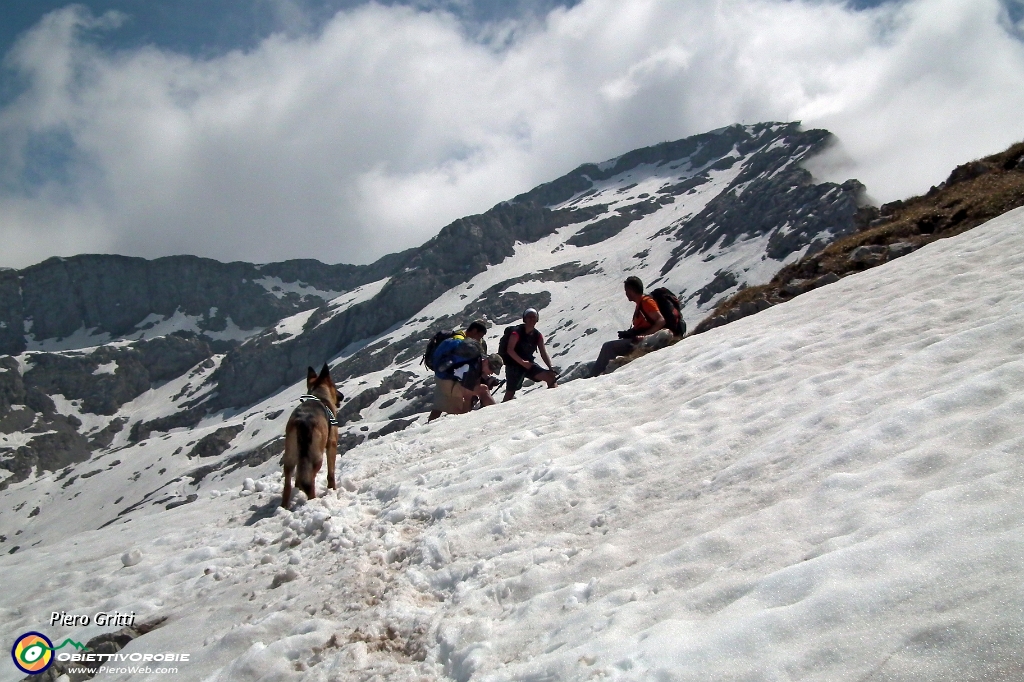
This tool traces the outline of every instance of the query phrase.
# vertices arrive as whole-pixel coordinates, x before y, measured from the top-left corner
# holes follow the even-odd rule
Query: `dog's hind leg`
[[[315,477],[322,461],[322,454],[318,458],[314,448],[315,425],[310,423],[306,418],[294,418],[289,422],[293,428],[286,438],[285,458],[283,462],[285,466],[294,466],[295,474],[295,486],[306,494],[307,499],[315,499]]]
[[[333,436],[329,436],[326,449],[327,465],[327,485],[329,489],[336,489],[335,473],[337,452],[337,433],[336,429],[331,429],[334,431]]]
[[[285,446],[282,459],[283,475],[282,507],[287,509],[290,503],[292,488],[292,477],[298,462],[298,449],[296,427],[291,418],[286,429]],[[296,478],[296,484],[300,483]]]
[[[284,465],[284,486],[282,494],[282,501],[281,506],[286,509],[288,508],[292,490],[292,477],[294,466]]]

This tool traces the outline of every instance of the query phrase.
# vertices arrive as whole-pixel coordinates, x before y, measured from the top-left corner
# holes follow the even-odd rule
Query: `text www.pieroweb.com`
[[[72,677],[78,674],[88,675],[111,674],[176,674],[179,668],[173,667],[163,667],[153,668],[149,666],[101,666],[98,668],[78,668],[72,667],[67,670],[67,674]]]

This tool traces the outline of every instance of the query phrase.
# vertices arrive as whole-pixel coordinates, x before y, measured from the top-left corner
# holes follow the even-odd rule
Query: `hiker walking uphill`
[[[651,293],[659,297],[644,295],[644,287],[642,282],[637,276],[630,276],[624,282],[624,289],[627,299],[636,305],[630,329],[618,332],[619,340],[605,342],[592,370],[591,376],[597,377],[604,372],[608,364],[613,358],[629,354],[642,339],[667,328],[676,336],[682,336],[686,330],[680,313],[678,299],[666,289],[660,288]]]
[[[461,414],[469,411],[474,398],[479,398],[482,406],[496,404],[489,390],[491,383],[486,379],[501,370],[501,360],[497,355],[486,356],[486,345],[484,338],[487,328],[483,321],[478,320],[471,323],[465,331],[443,332],[438,333],[428,346],[424,360],[426,365],[435,371],[434,407],[427,419],[431,422],[443,413]]]
[[[505,364],[507,385],[503,402],[512,400],[516,391],[521,388],[526,378],[536,381],[545,381],[548,388],[556,387],[556,374],[545,348],[542,334],[535,328],[540,315],[535,308],[529,308],[524,312],[522,324],[507,328],[499,344],[498,352]],[[547,366],[546,371],[534,362],[534,352],[538,352]]]

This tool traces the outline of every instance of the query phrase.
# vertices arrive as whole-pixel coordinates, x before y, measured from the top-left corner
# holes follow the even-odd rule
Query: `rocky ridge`
[[[237,341],[299,311],[309,309],[354,288],[387,277],[402,265],[409,252],[389,255],[369,266],[327,265],[314,260],[298,260],[258,265],[239,262],[227,263],[191,256],[173,256],[153,260],[113,255],[83,255],[66,258],[54,257],[23,270],[0,270],[0,353],[14,355],[29,350],[89,347],[121,338],[143,338],[185,328],[203,334],[210,341]]]

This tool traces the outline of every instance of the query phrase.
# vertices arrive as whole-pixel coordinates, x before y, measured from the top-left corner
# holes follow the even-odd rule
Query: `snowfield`
[[[139,621],[167,616],[167,624],[129,643],[124,653],[190,653],[174,680],[458,680],[1003,680],[1024,678],[1024,250],[1024,208],[974,230],[642,358],[609,376],[528,393],[512,403],[424,425],[362,444],[340,460],[338,492],[280,511],[277,461],[264,464],[253,479],[171,510],[65,538],[54,529],[43,544],[0,556],[0,624],[6,644],[27,630],[84,641],[111,628],[50,628],[49,613],[136,612]],[[101,674],[96,680],[170,679],[167,675]],[[0,666],[0,679],[21,679],[9,662]],[[141,562],[125,567],[121,556],[140,549]]]

